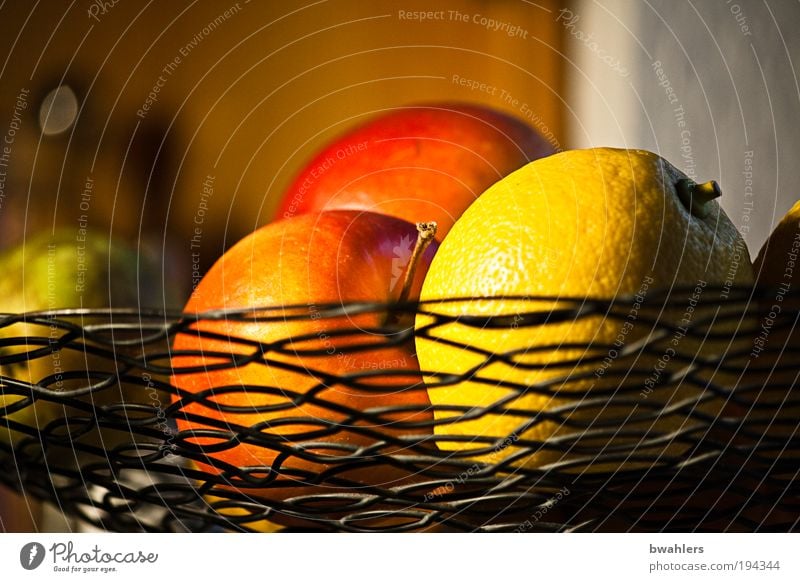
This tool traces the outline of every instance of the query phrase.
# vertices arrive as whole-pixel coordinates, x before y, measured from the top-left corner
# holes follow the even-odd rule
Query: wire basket
[[[770,322],[771,342],[753,342],[764,329],[764,317],[753,289],[725,289],[726,302],[694,303],[687,326],[664,314],[688,312],[692,289],[607,300],[534,297],[449,301],[421,304],[338,304],[220,311],[194,315],[125,309],[75,309],[0,316],[3,402],[0,417],[0,479],[5,485],[58,505],[67,514],[106,530],[123,531],[619,531],[793,531],[800,520],[800,397],[794,389],[799,344],[790,340],[799,311],[786,300],[779,318]],[[641,333],[607,341],[545,343],[536,333],[562,326],[609,325],[624,331],[633,311]],[[471,365],[444,369],[418,369],[414,342],[443,341]],[[496,351],[464,342],[445,331],[458,324],[461,330],[538,339],[514,350]],[[313,331],[267,344],[229,331],[286,322],[314,324]],[[247,367],[264,371],[203,390],[187,390],[183,377],[236,378]],[[201,337],[232,347],[227,353],[174,348],[179,337]],[[455,404],[434,396],[466,385],[478,401]],[[376,398],[372,407],[351,407],[340,395],[349,391]],[[274,385],[278,368],[304,379],[296,385]],[[430,404],[398,404],[397,394],[430,395]],[[323,362],[350,360],[337,375]],[[409,354],[408,360],[378,356],[380,352]],[[525,402],[549,402],[536,409]]]

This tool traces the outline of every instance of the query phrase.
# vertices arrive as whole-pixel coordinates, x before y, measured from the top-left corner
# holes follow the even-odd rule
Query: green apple
[[[56,419],[76,414],[75,410],[45,399],[36,399],[33,404],[26,403],[31,394],[19,395],[20,383],[12,394],[9,383],[16,381],[47,386],[56,392],[86,385],[87,378],[68,380],[66,373],[90,370],[114,371],[114,358],[99,358],[79,348],[55,349],[57,340],[65,331],[51,318],[40,316],[44,321],[35,322],[29,317],[12,322],[14,317],[33,312],[67,308],[129,307],[139,309],[178,309],[183,302],[174,282],[162,284],[160,259],[152,252],[140,252],[134,247],[101,234],[75,228],[59,230],[29,238],[24,243],[0,253],[0,355],[5,360],[37,350],[41,352],[36,358],[0,363],[0,457],[9,455],[9,445],[15,449],[10,465],[25,463],[20,456],[38,455],[36,434]],[[38,529],[41,509],[35,501],[18,496],[7,490],[0,490],[0,518],[6,526],[19,531]],[[145,390],[134,392],[113,385],[100,393],[85,395],[82,400],[99,406],[122,400],[151,403]],[[95,446],[109,448],[125,437],[124,432],[95,430],[81,440]],[[25,431],[11,430],[8,419],[30,428]],[[106,322],[107,318],[83,318],[82,324]],[[64,456],[65,449],[59,448],[57,454]],[[11,475],[11,483],[19,478]]]
[[[172,308],[179,304],[174,292],[159,285],[160,264],[154,257],[100,234],[86,234],[86,230],[62,229],[32,238],[0,255],[0,312],[8,316],[64,308],[100,308],[111,307]],[[114,362],[91,356],[79,349],[49,350],[64,332],[54,321],[34,322],[27,318],[0,328],[0,339],[8,345],[0,345],[0,355],[7,357],[39,350],[43,353],[31,360],[0,364],[0,376],[33,384],[45,382],[52,391],[65,390],[68,384],[64,376],[65,371],[108,370]],[[28,397],[8,393],[7,382],[4,378],[0,383],[0,440],[6,442],[22,434],[8,429],[6,418],[34,427],[42,428],[58,414],[63,414],[61,407],[41,400],[18,411],[2,410]],[[26,345],[20,338],[36,338]],[[74,380],[68,387],[77,387]]]

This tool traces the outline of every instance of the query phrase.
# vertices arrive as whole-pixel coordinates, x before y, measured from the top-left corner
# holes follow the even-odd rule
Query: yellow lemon
[[[731,347],[733,333],[746,318],[732,300],[738,285],[752,286],[753,276],[745,242],[714,198],[721,194],[715,182],[697,184],[665,160],[648,151],[603,148],[569,151],[535,161],[492,186],[474,202],[443,241],[424,281],[416,324],[418,356],[435,410],[438,447],[481,461],[533,468],[561,460],[575,470],[641,466],[682,455],[704,425],[702,414],[717,415],[724,403],[706,384],[723,385],[736,379],[714,371],[715,365],[698,365],[698,359],[717,360]],[[603,306],[617,297],[628,301],[611,313]],[[532,325],[535,313],[553,313],[539,325]],[[460,301],[441,301],[448,298],[470,298]]]
[[[3,276],[0,280],[0,313],[11,317],[34,311],[67,308],[138,307],[153,308],[166,303],[174,307],[177,295],[171,286],[163,289],[153,284],[160,269],[156,257],[141,253],[125,242],[112,240],[101,233],[79,237],[77,231],[64,228],[55,231],[42,233],[0,254]],[[59,340],[67,332],[53,320],[40,315],[38,322],[20,321],[4,324],[0,329],[0,354],[6,362],[0,363],[0,442],[19,442],[23,435],[9,427],[7,419],[41,430],[52,420],[80,412],[45,399],[38,399],[24,407],[33,395],[22,396],[5,387],[9,380],[35,384],[45,380],[49,390],[59,392],[85,385],[89,379],[85,376],[70,380],[68,375],[88,371],[113,371],[117,364],[112,358],[96,357],[81,348],[81,336],[67,349],[57,349]],[[118,402],[123,398],[119,387],[84,397],[97,406]],[[128,396],[140,403],[152,402],[144,389]],[[80,321],[85,325],[107,323],[105,317],[87,317]],[[37,352],[38,356],[29,360],[10,361],[12,357]],[[132,438],[127,432],[123,437]]]
[[[770,236],[760,250],[753,264],[757,285],[774,290],[776,295],[775,299],[778,303],[782,303],[789,290],[797,290],[800,277],[800,222],[800,201],[797,201],[774,229]],[[773,297],[767,295],[762,303],[765,307],[770,308],[774,305]]]
[[[800,399],[795,390],[797,383],[797,355],[796,350],[800,349],[800,302],[797,295],[800,285],[800,200],[792,207],[775,228],[758,254],[753,266],[758,285],[763,291],[759,301],[760,326],[754,338],[751,360],[750,391],[742,392],[739,405],[730,409],[735,414],[746,415],[748,426],[755,433],[782,438],[769,445],[782,457],[797,456],[797,451],[783,450],[788,444],[784,437],[798,437],[797,419],[800,414]]]
[[[753,355],[756,360],[766,351],[765,358],[775,365],[788,363],[787,358],[793,358],[790,349],[800,347],[800,324],[797,319],[800,302],[797,298],[797,294],[800,289],[800,200],[794,205],[781,220],[762,247],[753,264],[757,285],[765,291],[760,298],[761,325],[755,338]]]

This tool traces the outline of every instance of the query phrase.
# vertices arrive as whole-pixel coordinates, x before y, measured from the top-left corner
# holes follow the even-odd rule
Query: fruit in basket
[[[176,302],[171,287],[163,291],[151,282],[161,269],[154,258],[100,234],[84,234],[76,229],[63,229],[29,238],[24,243],[6,250],[0,256],[3,276],[0,280],[0,311],[9,317],[36,311],[65,308],[100,308],[109,306],[134,307],[140,304],[152,307]],[[43,429],[51,422],[77,411],[47,400],[37,398],[32,405],[25,403],[27,397],[11,391],[10,380],[34,384],[44,381],[51,389],[59,391],[77,387],[76,380],[66,380],[66,373],[87,370],[112,370],[113,362],[96,357],[77,347],[50,351],[65,331],[47,318],[38,323],[26,320],[0,326],[0,338],[7,343],[0,348],[0,355],[7,358],[38,350],[43,352],[34,359],[0,363],[0,457],[4,446],[18,447],[24,438],[31,440],[24,453],[36,456],[37,434],[10,429],[8,420],[27,426],[34,431]],[[34,501],[11,501],[10,492],[5,492],[0,500],[0,506],[9,505],[2,512],[7,523],[17,515],[20,519],[19,530],[29,531],[36,526],[34,517],[38,512]],[[95,394],[92,401],[99,405],[120,399],[119,389],[110,388],[101,394]],[[142,294],[137,293],[137,268],[143,277]],[[16,463],[25,463],[19,450],[13,454]],[[106,444],[118,441],[105,433]],[[93,431],[93,445],[101,437]],[[36,343],[24,344],[26,336]],[[82,323],[97,323],[86,317]],[[65,449],[59,448],[57,454],[63,455]]]
[[[0,259],[4,275],[0,283],[0,311],[11,315],[60,308],[101,308],[109,305],[131,307],[144,305],[152,307],[163,303],[162,290],[143,282],[141,295],[138,291],[137,268],[141,268],[142,282],[158,272],[154,260],[119,242],[110,242],[106,236],[80,233],[74,229],[63,229],[30,238],[24,243],[3,253]],[[97,359],[80,349],[66,349],[49,352],[45,350],[37,358],[3,364],[1,374],[5,377],[33,384],[46,380],[50,388],[57,391],[67,389],[66,371],[87,370],[87,356],[90,369],[108,369],[110,364]],[[7,357],[53,346],[65,331],[49,320],[34,324],[29,319],[0,327],[0,336],[6,339],[32,337],[36,343],[25,345],[5,345],[0,353]],[[57,415],[64,415],[63,407],[38,399],[34,404],[3,416],[33,427],[43,427]],[[25,397],[3,392],[0,404],[12,407]],[[8,442],[12,435],[17,439],[23,436],[16,431],[10,433],[4,419],[0,427],[0,440]],[[165,296],[172,301],[168,288]]]
[[[384,312],[336,313],[328,307],[355,302],[392,302],[404,294],[416,298],[437,244],[428,225],[415,225],[392,217],[369,212],[330,211],[278,221],[253,232],[228,250],[204,276],[184,309],[187,314],[220,309],[242,309],[248,317],[272,315],[271,321],[243,321],[231,317],[196,322],[173,340],[173,367],[201,366],[205,371],[174,374],[172,384],[191,395],[205,393],[211,404],[189,403],[182,406],[177,418],[180,431],[215,429],[224,431],[219,438],[207,435],[188,436],[188,442],[209,447],[207,461],[196,465],[215,476],[222,472],[221,462],[238,468],[259,467],[257,477],[276,477],[263,487],[238,481],[229,485],[251,495],[277,501],[300,495],[341,492],[343,488],[332,484],[330,479],[348,479],[355,486],[395,486],[406,482],[410,475],[387,464],[379,455],[403,450],[402,443],[380,444],[382,438],[430,434],[430,427],[412,424],[431,420],[428,397],[420,377],[409,330],[414,323]],[[248,426],[263,442],[228,441],[227,426],[233,434]],[[225,354],[256,357],[225,367]],[[341,466],[341,456],[358,454],[363,462]],[[321,485],[310,482],[327,470],[329,480]],[[215,337],[202,336],[198,331],[219,334]],[[257,312],[257,306],[275,309]],[[196,417],[180,419],[183,412]]]
[[[797,392],[797,356],[800,349],[800,275],[796,275],[800,256],[800,202],[796,202],[775,228],[759,252],[753,264],[757,286],[762,290],[759,299],[759,313],[760,325],[755,334],[748,377],[749,389],[741,392],[739,403],[730,407],[728,412],[745,419],[751,431],[780,439],[772,445],[780,449],[780,456],[797,455],[798,451],[783,450],[788,444],[787,437],[797,437],[797,419],[800,414],[800,397]]]
[[[511,116],[484,106],[447,103],[411,106],[385,112],[331,142],[304,167],[285,193],[276,216],[280,218],[318,211],[336,209],[370,210],[415,222],[421,217],[437,222],[439,241],[446,235],[453,223],[474,200],[491,184],[529,161],[554,153],[553,147],[533,129]]]
[[[798,200],[781,220],[762,247],[753,263],[757,286],[769,291],[760,301],[760,310],[764,325],[761,329],[764,333],[756,343],[757,355],[770,344],[777,345],[780,351],[781,346],[800,348],[800,327],[795,320],[800,306],[796,295],[800,286],[795,272],[797,260],[800,256],[800,202]],[[787,322],[786,317],[793,318]]]
[[[704,398],[697,408],[705,414],[717,415],[724,401],[678,375],[695,357],[717,359],[728,349],[734,331],[745,317],[741,311],[726,310],[725,286],[752,285],[753,277],[745,242],[714,199],[720,193],[716,183],[697,184],[665,160],[647,151],[600,148],[565,152],[533,162],[489,188],[456,223],[433,260],[420,296],[431,312],[460,319],[437,324],[433,317],[420,313],[416,323],[418,356],[438,421],[435,431],[443,450],[476,450],[475,459],[493,463],[512,457],[514,466],[538,467],[561,460],[575,462],[574,469],[606,470],[640,466],[685,453],[689,445],[673,438],[673,431],[703,424],[689,416],[690,406],[665,408],[687,398]],[[601,302],[628,297],[630,302],[605,317]],[[531,312],[553,313],[550,319],[532,327]],[[711,379],[713,365],[696,371],[699,385]],[[637,455],[652,455],[647,461],[629,462],[625,456],[635,447]],[[690,332],[692,326],[722,335],[707,339]],[[621,454],[591,462],[597,454],[614,450]],[[435,301],[455,296],[475,299],[446,303]],[[732,379],[719,372],[713,379],[724,385]],[[713,323],[704,320],[719,306],[721,312]],[[490,325],[485,316],[504,315]],[[462,412],[475,415],[466,421],[457,418]],[[543,440],[556,447],[536,448]],[[600,308],[587,299],[601,300]],[[445,374],[462,376],[460,382]]]

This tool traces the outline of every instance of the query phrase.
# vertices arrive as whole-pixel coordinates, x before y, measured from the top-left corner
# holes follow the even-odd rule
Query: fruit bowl
[[[798,368],[775,356],[796,349],[779,341],[753,348],[760,326],[755,306],[761,290],[728,288],[726,305],[699,305],[682,336],[692,340],[669,352],[670,370],[654,376],[676,327],[659,323],[664,303],[654,291],[644,303],[630,296],[616,299],[517,297],[514,313],[469,312],[473,299],[454,299],[433,303],[300,305],[206,312],[201,315],[127,309],[75,309],[0,316],[0,362],[5,400],[0,402],[0,482],[57,505],[69,516],[109,531],[458,531],[543,532],[584,531],[796,531],[800,514],[800,439],[796,430],[800,396],[791,387]],[[331,395],[338,390],[357,390],[373,394],[446,390],[467,379],[449,370],[419,370],[403,365],[365,367],[335,378],[312,367],[293,370],[319,381],[312,391],[295,391],[292,386],[229,384],[194,393],[181,389],[176,377],[244,366],[292,366],[285,356],[302,353],[306,358],[346,358],[366,350],[388,349],[434,335],[438,328],[454,323],[486,329],[535,329],[591,317],[623,322],[634,306],[653,331],[634,345],[555,345],[571,356],[559,361],[525,360],[526,353],[480,353],[485,362],[469,371],[471,383],[487,383],[486,397],[462,407],[432,404],[428,416],[409,415],[414,405],[349,408]],[[225,321],[251,324],[308,319],[330,325],[330,332],[265,345],[233,336],[221,338],[238,348],[230,353],[196,353],[172,350],[176,336],[199,333],[201,322]],[[86,354],[91,369],[57,369],[23,380],[9,369],[70,352]],[[548,367],[544,381],[528,385],[488,379],[481,372],[500,362],[513,366]],[[713,358],[698,356],[696,345],[721,329],[710,325],[723,317],[743,323],[730,326],[726,351]],[[270,449],[275,460],[269,465],[228,463],[219,453],[246,444],[249,450]],[[440,430],[489,417],[513,417],[516,428],[505,433]],[[381,315],[380,321],[406,321],[425,314],[425,326],[341,327],[336,321],[355,321],[364,314]],[[248,412],[284,412],[263,422],[244,424],[220,420],[220,412],[242,412],[241,395],[249,399]],[[541,412],[514,406],[522,394],[559,399]],[[696,386],[691,395],[667,401],[652,396],[680,385]],[[771,331],[776,334],[798,317],[787,296],[782,315]],[[670,290],[668,308],[684,309],[692,290]],[[335,412],[338,420],[291,412],[309,406]],[[535,428],[545,423],[570,428],[539,439]],[[604,381],[588,391],[584,379],[593,374]],[[357,436],[333,440],[329,437],[345,431]],[[454,317],[452,304],[466,306]],[[662,423],[673,414],[681,423]],[[9,332],[25,323],[24,334]]]

